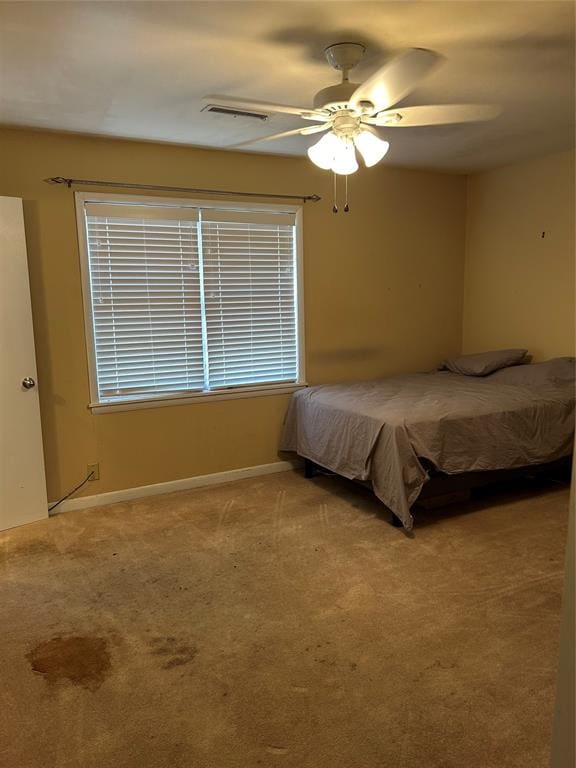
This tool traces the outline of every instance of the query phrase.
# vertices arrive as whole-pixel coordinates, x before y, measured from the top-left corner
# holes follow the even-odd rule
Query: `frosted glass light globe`
[[[343,142],[331,131],[326,134],[315,144],[308,149],[307,153],[311,161],[319,167],[325,170],[329,170],[332,168],[336,154],[340,152],[343,147]]]
[[[349,175],[357,171],[359,167],[357,161],[353,143],[349,140],[345,141],[341,141],[341,147],[335,157],[331,168],[334,173],[341,175]]]
[[[370,167],[376,164],[385,156],[388,151],[390,146],[388,142],[379,138],[369,131],[363,131],[354,137],[354,144],[362,156],[366,166]]]

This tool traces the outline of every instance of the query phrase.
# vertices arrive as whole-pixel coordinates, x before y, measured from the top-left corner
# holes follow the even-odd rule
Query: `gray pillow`
[[[560,384],[569,384],[573,386],[576,379],[576,359],[572,357],[562,357],[528,365],[522,364],[499,371],[493,375],[495,380],[508,384],[528,386],[547,383]]]
[[[458,374],[473,376],[486,376],[502,368],[518,364],[526,360],[527,353],[527,349],[507,349],[486,352],[477,354],[465,355],[444,361],[439,368],[440,370],[445,369]]]

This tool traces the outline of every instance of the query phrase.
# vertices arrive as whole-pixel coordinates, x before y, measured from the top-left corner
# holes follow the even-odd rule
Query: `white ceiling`
[[[0,123],[216,147],[302,125],[300,118],[276,114],[266,123],[201,113],[201,96],[211,92],[309,106],[316,91],[337,81],[337,75],[324,61],[322,51],[328,43],[356,39],[369,47],[365,61],[353,73],[353,80],[363,80],[383,63],[390,52],[407,46],[433,48],[448,60],[401,104],[468,102],[491,103],[502,106],[503,114],[490,124],[387,129],[391,149],[385,163],[460,171],[492,167],[573,146],[575,102],[574,49],[574,3],[543,0],[415,2],[331,2],[217,2],[0,2]],[[301,155],[316,139],[300,137],[254,146],[254,151]]]

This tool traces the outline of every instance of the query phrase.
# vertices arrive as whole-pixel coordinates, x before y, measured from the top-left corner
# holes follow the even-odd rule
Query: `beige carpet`
[[[0,765],[4,768],[264,768],[538,768],[547,766],[554,694],[568,491],[556,485],[419,515],[414,539],[389,526],[378,502],[363,489],[332,477],[307,480],[295,473],[283,473],[226,485],[67,514],[0,535],[1,712],[0,717]]]

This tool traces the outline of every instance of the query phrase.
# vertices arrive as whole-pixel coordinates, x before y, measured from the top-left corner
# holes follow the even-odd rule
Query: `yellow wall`
[[[463,333],[463,352],[471,352],[510,347],[527,347],[537,359],[574,354],[575,292],[574,257],[574,152],[564,152],[529,162],[471,176],[468,183],[467,230]]]
[[[409,370],[424,370],[460,350],[466,181],[463,177],[398,169],[385,164],[360,172],[351,179],[351,213],[331,214],[331,177],[304,158],[275,157],[13,129],[0,130],[0,194],[24,198],[49,497],[54,500],[84,478],[88,462],[100,461],[101,479],[86,486],[84,493],[96,493],[276,461],[279,431],[289,396],[271,396],[94,415],[86,408],[89,398],[78,251],[72,191],[43,183],[43,178],[56,175],[147,183],[289,193],[320,193],[324,200],[304,207],[304,265],[307,374],[310,383],[359,379]]]

